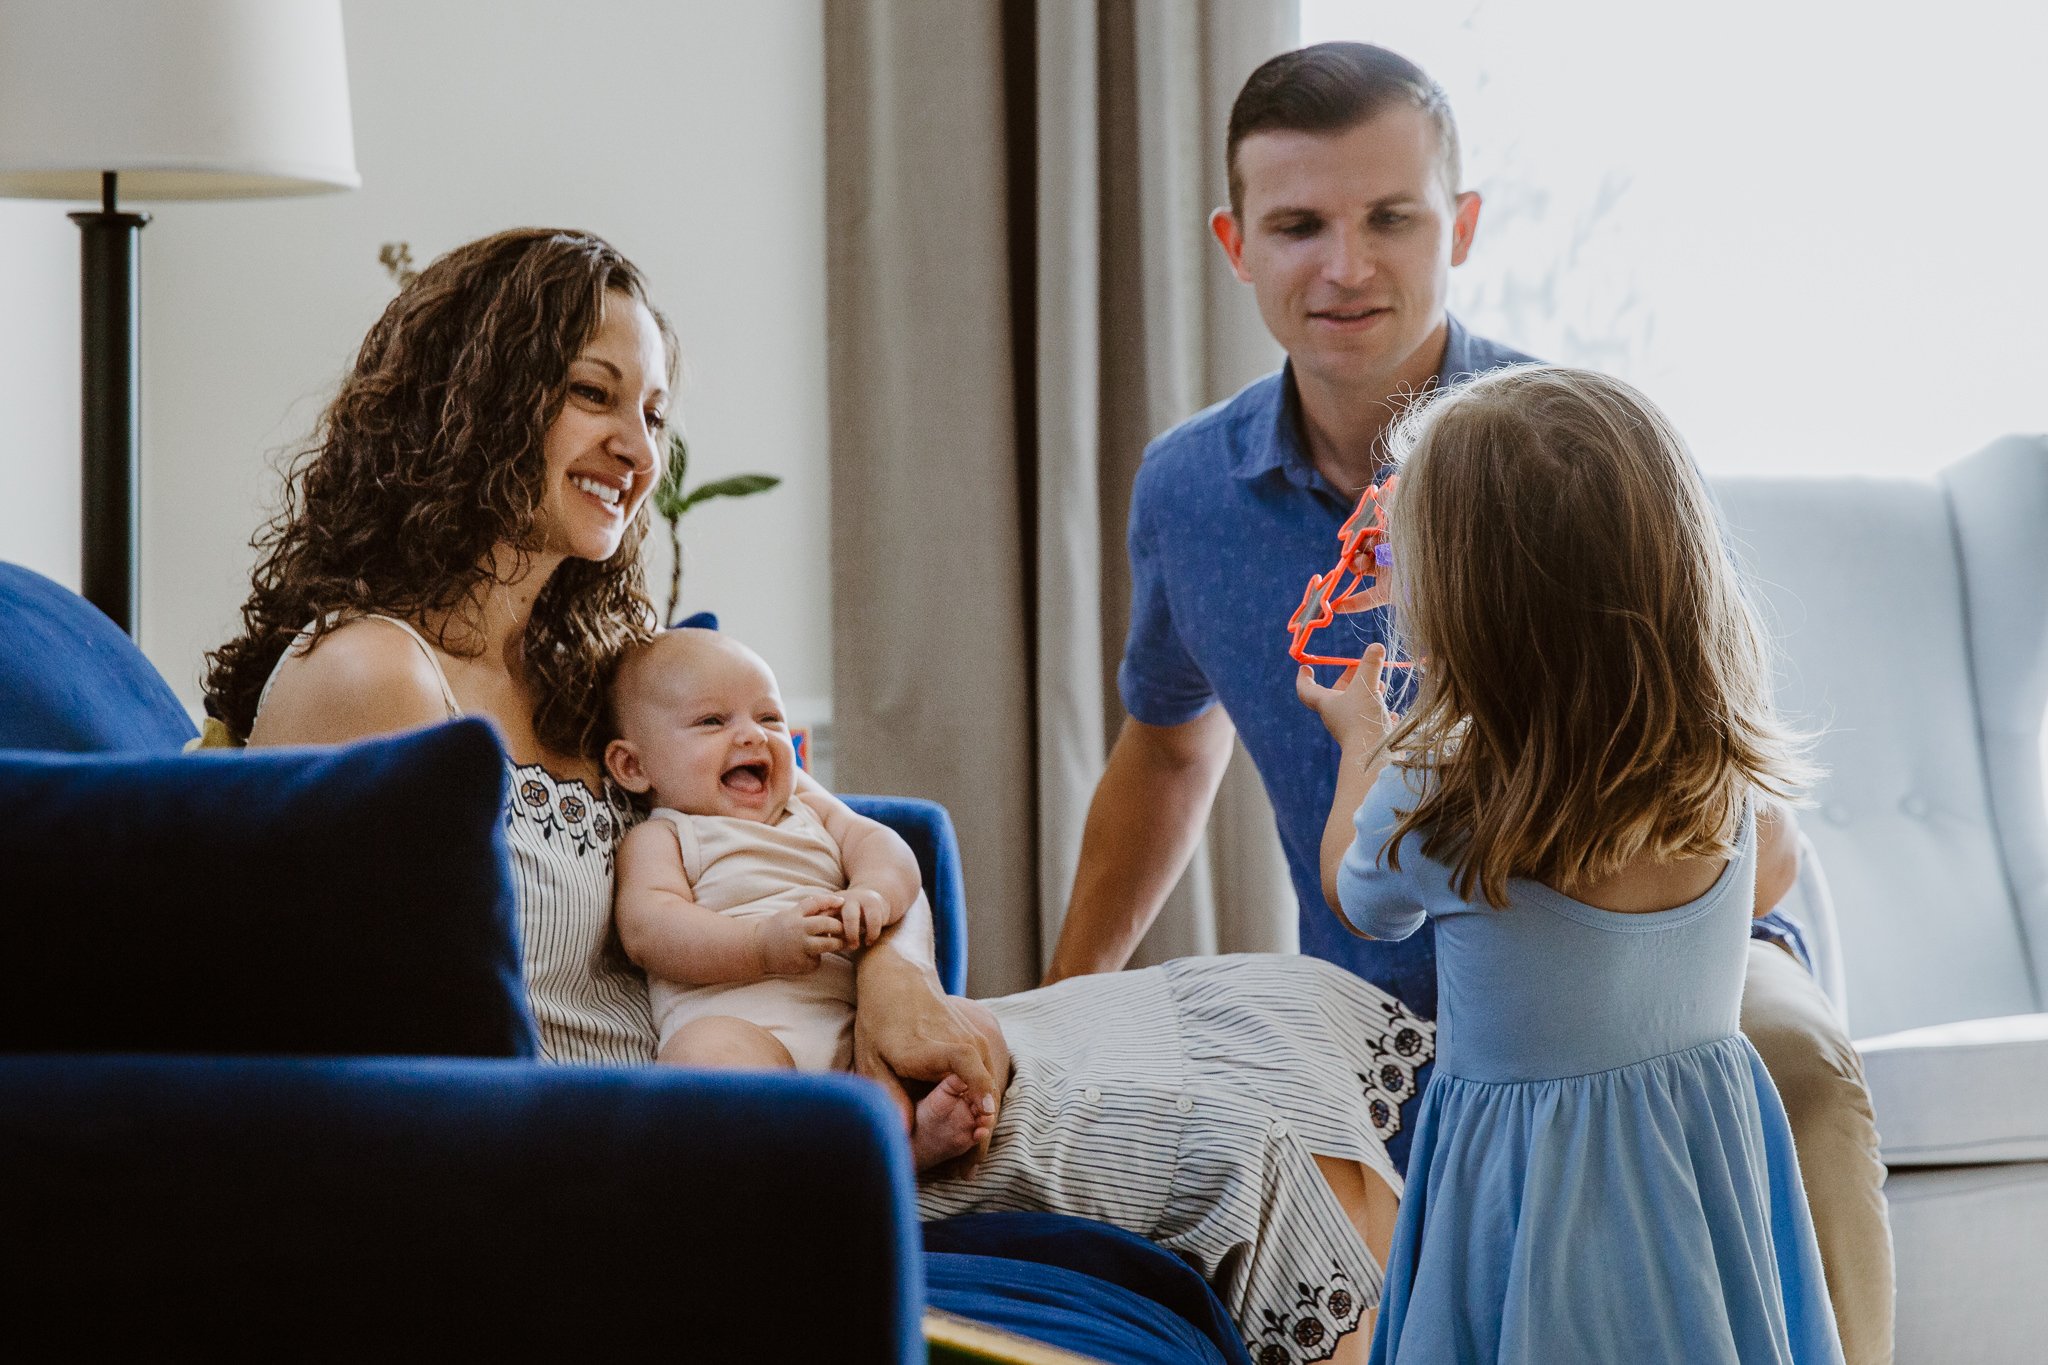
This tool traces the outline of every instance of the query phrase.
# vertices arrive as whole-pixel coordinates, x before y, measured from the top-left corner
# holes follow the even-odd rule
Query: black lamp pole
[[[82,594],[131,635],[139,638],[138,500],[139,490],[139,339],[138,314],[139,232],[150,216],[116,210],[116,172],[102,174],[102,211],[68,214],[81,230],[82,300]]]

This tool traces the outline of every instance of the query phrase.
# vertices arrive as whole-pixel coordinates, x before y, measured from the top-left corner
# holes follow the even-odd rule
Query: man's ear
[[[651,789],[651,779],[646,775],[634,746],[623,739],[614,739],[607,745],[604,756],[605,767],[620,786],[635,794],[643,794]]]
[[[1236,215],[1228,206],[1214,208],[1209,221],[1211,231],[1221,245],[1233,271],[1240,281],[1247,283],[1251,281],[1242,264],[1244,237]]]
[[[1462,265],[1467,257],[1475,234],[1482,203],[1481,195],[1476,191],[1464,191],[1456,197],[1456,211],[1453,222],[1452,245],[1450,263],[1454,266]]]

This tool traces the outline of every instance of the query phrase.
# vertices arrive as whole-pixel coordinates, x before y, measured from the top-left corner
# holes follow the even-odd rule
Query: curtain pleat
[[[1093,788],[1124,714],[1114,683],[1131,606],[1124,538],[1132,481],[1150,438],[1279,365],[1280,354],[1207,233],[1207,212],[1227,200],[1221,152],[1229,105],[1254,66],[1297,42],[1295,0],[913,0],[835,0],[826,7],[836,763],[843,788],[924,796],[947,803],[960,830],[968,878],[971,992],[983,996],[1032,985],[1059,935]],[[1205,839],[1133,963],[1220,951],[1293,951],[1298,913],[1263,788],[1240,745],[1226,774]],[[1005,191],[1005,72],[1031,72],[1028,107],[1034,120],[1035,196]],[[1010,249],[1032,243],[1028,327],[1013,327]],[[1036,46],[1027,65],[1003,51],[1004,36]],[[1008,214],[1030,214],[1030,233],[1015,233]],[[1035,422],[1018,423],[1011,404],[1021,396]]]
[[[1102,360],[1099,295],[1104,277],[1099,239],[1098,28],[1095,0],[1045,0],[1037,6],[1038,158],[1037,443],[1037,682],[1040,969],[1055,943],[1078,857],[1089,797],[1101,772],[1113,721],[1103,693],[1106,651],[1102,586],[1105,554],[1122,550],[1104,544],[1102,490],[1097,476]]]
[[[963,846],[970,928],[970,992],[996,994],[1030,982],[1037,966],[1030,691],[1010,327],[1002,15],[997,5],[936,0],[833,0],[826,11],[828,324],[831,437],[835,780],[847,791],[923,796],[949,807]]]

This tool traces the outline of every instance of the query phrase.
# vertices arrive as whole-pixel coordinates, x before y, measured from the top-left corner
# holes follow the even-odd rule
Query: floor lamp
[[[82,333],[82,593],[133,636],[139,636],[138,274],[140,233],[149,215],[121,212],[117,200],[172,201],[305,195],[357,187],[340,0],[0,0],[0,197],[100,201],[100,210],[69,214],[81,229]]]

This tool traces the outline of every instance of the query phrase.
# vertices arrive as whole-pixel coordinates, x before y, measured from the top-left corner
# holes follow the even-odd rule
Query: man
[[[1337,750],[1314,714],[1297,703],[1282,628],[1311,574],[1327,569],[1357,495],[1383,471],[1386,433],[1411,397],[1529,357],[1469,333],[1446,313],[1448,274],[1470,251],[1482,202],[1460,188],[1458,137],[1444,93],[1416,66],[1381,48],[1335,42],[1279,56],[1255,71],[1234,104],[1226,143],[1231,203],[1212,214],[1211,228],[1288,358],[1284,369],[1162,435],[1147,451],[1131,507],[1132,622],[1118,684],[1129,714],[1091,804],[1071,902],[1046,980],[1122,968],[1161,906],[1196,845],[1237,733],[1241,734],[1271,797],[1299,904],[1301,949],[1371,979],[1427,1018],[1437,1011],[1433,930],[1395,944],[1352,938],[1322,902],[1318,851],[1335,784]],[[1875,1132],[1855,1055],[1817,986],[1773,936],[1753,944],[1743,1020],[1778,1084],[1791,1115],[1848,1360],[1890,1360],[1891,1264]],[[1381,636],[1381,612],[1338,618],[1318,652],[1355,655]],[[1389,1151],[1404,1168],[1414,1120],[1411,1100]],[[1781,866],[1765,896],[1782,895],[1792,876]]]

